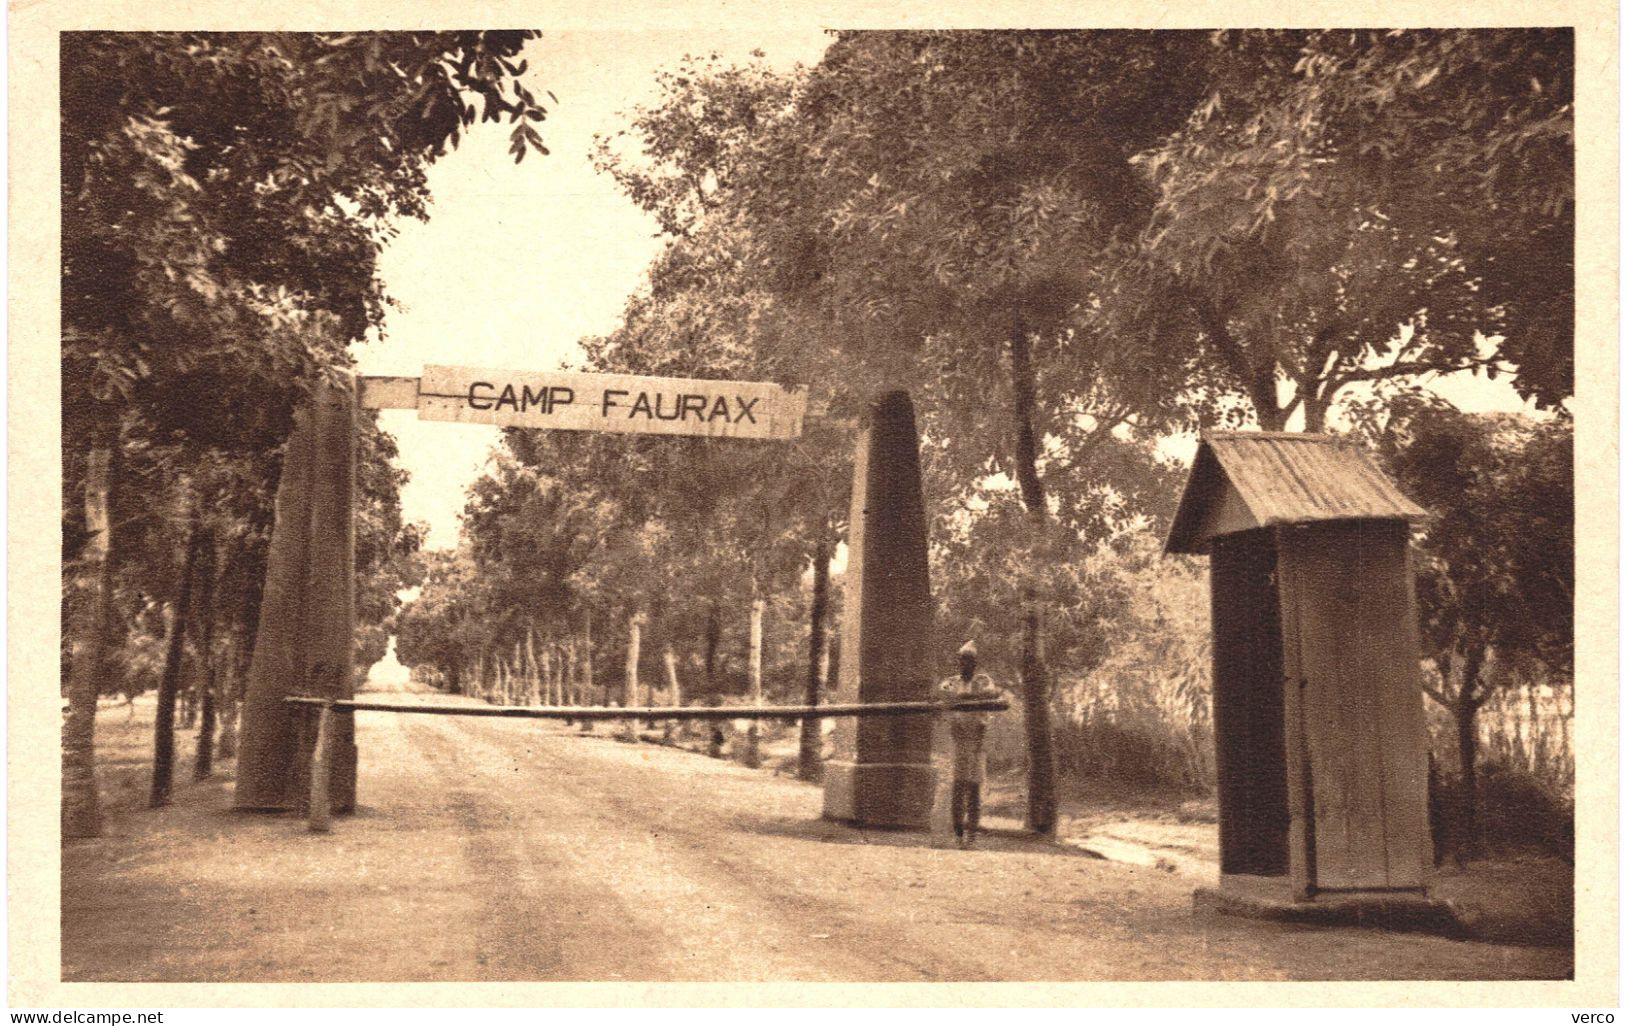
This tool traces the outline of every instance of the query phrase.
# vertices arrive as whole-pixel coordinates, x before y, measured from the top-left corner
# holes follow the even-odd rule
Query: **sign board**
[[[428,365],[420,378],[364,379],[362,405],[372,408],[417,408],[420,419],[534,428],[762,439],[786,439],[800,436],[807,409],[806,391],[767,383],[552,371],[527,371]]]

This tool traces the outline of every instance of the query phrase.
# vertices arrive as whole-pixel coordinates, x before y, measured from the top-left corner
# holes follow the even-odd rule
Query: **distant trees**
[[[745,690],[755,667],[781,665],[789,635],[769,645],[766,627],[780,617],[806,563],[806,550],[792,527],[801,506],[773,490],[817,475],[793,463],[776,466],[746,441],[509,430],[482,477],[471,487],[463,521],[463,546],[455,553],[426,553],[423,592],[400,613],[397,655],[404,664],[433,671],[446,686],[503,702],[516,698],[493,687],[493,679],[539,665],[568,667],[567,700],[647,704],[656,689],[692,700]]]
[[[396,657],[404,666],[431,668],[440,674],[436,682],[451,694],[462,694],[481,639],[481,593],[478,587],[478,571],[465,545],[457,549],[419,552],[419,592],[404,607],[395,621]]]

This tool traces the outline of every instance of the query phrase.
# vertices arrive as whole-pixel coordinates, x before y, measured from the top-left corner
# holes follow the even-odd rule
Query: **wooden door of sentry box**
[[[1221,873],[1279,877],[1288,873],[1289,830],[1281,635],[1274,531],[1257,529],[1214,537],[1210,553],[1211,593],[1213,720],[1219,811]]]
[[[1288,772],[1300,774],[1311,834],[1301,841],[1294,830],[1294,863],[1307,859],[1310,885],[1314,891],[1420,889],[1428,839],[1426,808],[1426,755],[1414,594],[1408,561],[1408,526],[1401,520],[1347,520],[1281,527],[1277,532],[1286,682],[1298,695],[1289,711]]]

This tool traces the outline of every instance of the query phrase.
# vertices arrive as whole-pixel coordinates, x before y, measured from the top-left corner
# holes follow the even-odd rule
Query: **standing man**
[[[951,805],[953,826],[959,847],[970,848],[979,827],[981,787],[986,771],[985,741],[989,714],[981,712],[957,711],[949,714],[953,780]],[[959,676],[943,682],[944,697],[950,699],[968,697],[975,693],[979,684],[986,690],[992,690],[990,677],[976,674],[977,649],[974,641],[968,641],[958,652]]]

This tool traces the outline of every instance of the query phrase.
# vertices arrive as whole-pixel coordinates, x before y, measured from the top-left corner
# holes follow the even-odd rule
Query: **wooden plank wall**
[[[1278,533],[1285,616],[1291,623],[1286,672],[1300,681],[1302,752],[1308,759],[1307,800],[1312,806],[1313,853],[1312,884],[1318,890],[1419,888],[1426,840],[1425,738],[1422,717],[1414,602],[1407,563],[1407,526],[1401,521],[1340,521],[1283,528]]]

